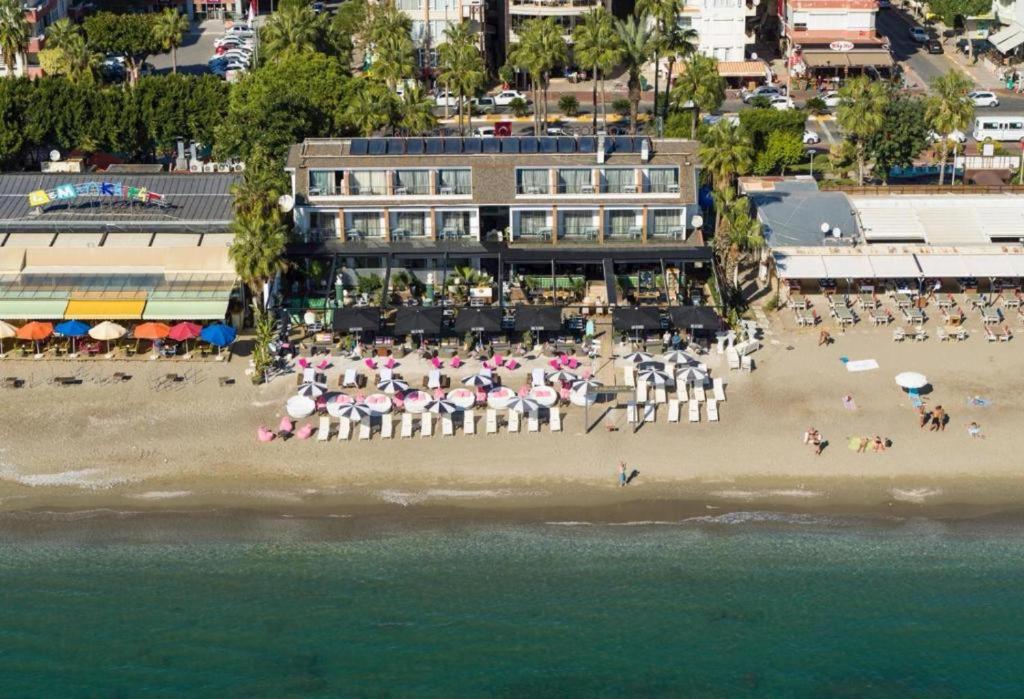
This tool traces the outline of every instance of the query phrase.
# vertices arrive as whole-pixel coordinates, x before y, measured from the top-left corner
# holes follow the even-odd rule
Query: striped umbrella
[[[627,355],[623,358],[629,361],[635,363],[652,360],[654,356],[646,352],[640,351],[635,351]]]
[[[310,398],[317,398],[328,392],[328,386],[325,384],[317,382],[306,382],[299,386],[296,394]]]
[[[673,363],[680,366],[685,365],[695,365],[699,363],[694,357],[687,353],[680,350],[673,350],[664,354],[663,358],[665,362]]]
[[[707,373],[694,366],[688,366],[681,369],[677,372],[677,380],[686,383],[695,384],[700,383],[702,384],[706,382],[707,377]]]
[[[665,370],[665,362],[654,360],[648,360],[638,363],[636,367],[638,371],[643,371],[655,369],[661,371]]]
[[[551,382],[559,381],[563,383],[571,383],[575,381],[579,378],[577,374],[565,369],[561,369],[548,375],[547,379]]]
[[[587,391],[591,389],[597,388],[603,385],[599,380],[592,378],[585,379],[579,379],[572,383],[571,391]]]
[[[522,413],[530,413],[538,411],[540,406],[538,402],[532,398],[516,396],[509,401],[506,406],[510,411],[514,411]]]
[[[427,404],[425,410],[434,413],[444,415],[449,415],[458,411],[459,407],[452,401],[445,399],[441,399],[439,400],[434,400]]]
[[[655,386],[663,386],[672,382],[672,377],[667,373],[661,370],[651,369],[652,370],[643,371],[638,373],[637,378],[639,380]]]
[[[370,416],[372,412],[370,407],[361,403],[354,403],[346,405],[342,405],[336,408],[334,412],[339,418],[346,418],[352,421],[359,421]]]
[[[378,390],[382,391],[387,394],[393,394],[405,392],[409,389],[409,385],[404,381],[397,379],[387,379],[379,382],[377,385]]]
[[[469,386],[488,388],[494,384],[493,379],[489,376],[481,373],[477,373],[466,377],[462,379],[462,383]]]

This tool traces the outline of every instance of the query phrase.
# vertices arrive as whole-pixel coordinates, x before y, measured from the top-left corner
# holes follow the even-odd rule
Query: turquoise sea
[[[479,697],[757,696],[988,697],[1024,695],[1024,526],[1003,522],[942,523],[928,520],[850,520],[740,512],[670,524],[594,525],[575,523],[404,525],[397,522],[361,526],[357,519],[287,520],[264,517],[98,517],[79,519],[5,521],[0,528],[0,693],[5,697],[179,697],[394,696]]]

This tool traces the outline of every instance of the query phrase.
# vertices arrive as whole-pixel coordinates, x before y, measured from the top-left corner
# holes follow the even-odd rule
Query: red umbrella
[[[188,352],[187,340],[199,338],[203,327],[195,323],[189,322],[181,322],[171,327],[167,335],[169,339],[180,342],[185,342],[185,351]]]
[[[36,344],[37,355],[39,352],[39,341],[47,339],[53,334],[53,325],[48,322],[44,322],[32,321],[18,329],[15,336],[19,339],[34,341]]]

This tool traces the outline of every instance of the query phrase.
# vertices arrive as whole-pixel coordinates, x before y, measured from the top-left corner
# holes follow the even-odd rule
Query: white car
[[[774,97],[770,98],[770,103],[772,108],[777,110],[784,111],[790,110],[794,108],[794,102],[789,96],[779,95]]]
[[[973,103],[977,107],[999,107],[999,102],[998,97],[993,92],[985,91],[971,91],[967,96]]]
[[[481,138],[491,138],[495,137],[495,128],[492,126],[483,126],[481,127],[477,127],[474,131],[474,136]]]
[[[814,145],[820,143],[820,137],[817,132],[809,129],[806,129],[803,134],[802,140],[805,145]]]
[[[519,98],[525,102],[529,102],[527,96],[519,91],[515,90],[505,90],[494,95],[494,105],[501,107],[508,107],[512,101]]]
[[[440,106],[457,107],[459,103],[459,97],[450,91],[439,91],[435,94],[434,101],[436,106]]]
[[[772,86],[762,85],[751,91],[747,91],[745,90],[741,92],[742,101],[745,103],[749,103],[754,97],[763,96],[771,99],[777,96],[781,96],[782,92],[779,88]]]
[[[917,26],[909,27],[909,35],[912,40],[917,43],[925,44],[930,41],[930,37],[924,28]]]
[[[966,143],[967,139],[966,134],[958,130],[953,130],[944,137],[948,140],[960,144]],[[943,137],[933,130],[929,132],[928,137],[930,141],[934,143],[941,141]]]
[[[825,92],[821,97],[827,108],[833,109],[838,107],[841,101],[841,99],[838,91],[833,90]]]

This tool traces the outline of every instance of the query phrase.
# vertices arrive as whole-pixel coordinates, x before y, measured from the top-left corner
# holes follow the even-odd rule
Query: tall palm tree
[[[446,40],[438,47],[439,68],[438,81],[458,97],[458,120],[460,133],[464,133],[464,123],[465,111],[471,96],[482,86],[486,76],[486,71],[483,58],[479,50],[474,33],[467,19],[460,24],[450,27],[446,33]]]
[[[426,134],[436,126],[437,120],[433,113],[434,101],[419,82],[407,86],[402,96],[398,107],[400,116],[398,126],[408,136]]]
[[[190,22],[187,16],[172,8],[166,8],[154,21],[152,29],[154,37],[165,49],[170,50],[172,59],[172,72],[176,74],[177,70],[176,63],[176,53],[190,27]]]
[[[639,105],[642,95],[640,78],[643,67],[649,62],[654,52],[658,38],[657,32],[648,27],[646,20],[633,15],[624,20],[619,20],[615,25],[622,47],[622,61],[628,74],[627,82],[631,121],[630,128],[633,134],[637,133]]]
[[[575,58],[581,65],[591,67],[593,72],[593,130],[597,132],[598,106],[598,80],[600,80],[601,102],[605,107],[605,74],[614,68],[621,59],[621,48],[613,17],[604,7],[598,7],[586,13],[573,31],[573,50]],[[604,121],[607,127],[607,112],[605,108]]]
[[[534,113],[536,133],[542,133],[547,118],[547,92],[551,71],[557,66],[565,62],[567,55],[567,47],[559,27],[552,18],[526,20],[521,27],[519,44],[514,44],[509,53],[509,61],[518,70],[525,70],[530,76],[535,106]]]
[[[883,126],[885,119],[885,110],[891,99],[891,91],[887,83],[870,81],[865,77],[859,77],[848,81],[839,91],[840,104],[837,109],[837,121],[854,144],[858,169],[858,184],[863,185],[868,140]]]
[[[386,126],[391,120],[391,106],[389,102],[393,94],[382,84],[362,76],[357,82],[345,110],[346,119],[364,136],[370,136],[376,131]]]
[[[677,25],[677,17],[682,8],[681,0],[637,0],[635,7],[635,14],[645,18],[647,25],[653,25],[658,38],[653,47],[652,53],[655,68],[654,75],[654,114],[657,114],[658,108],[660,67],[659,62],[665,48],[664,41],[668,27]],[[670,88],[666,87],[666,91]]]
[[[60,48],[64,48],[71,39],[74,36],[82,37],[82,31],[80,25],[72,23],[68,18],[62,18],[53,23],[45,30],[46,42],[46,48],[51,49]]]
[[[28,42],[30,30],[30,26],[25,17],[21,2],[17,0],[0,0],[0,51],[8,76],[12,76],[19,58],[23,53]]]
[[[302,53],[312,52],[316,49],[321,36],[321,24],[310,6],[289,6],[272,14],[262,30],[262,47],[267,55],[278,55],[285,52]]]
[[[674,66],[679,59],[686,60],[692,56],[696,55],[699,39],[698,32],[692,28],[679,26],[678,21],[673,21],[666,28],[661,37],[661,47],[662,53],[668,60],[665,94],[671,93]],[[662,116],[667,119],[670,99],[665,99]]]
[[[229,256],[240,279],[249,288],[253,298],[261,298],[266,284],[288,269],[288,264],[284,257],[287,240],[286,227],[275,218],[265,218],[257,216],[241,216],[232,223],[233,241],[228,251]]]
[[[949,146],[949,134],[957,130],[964,131],[974,118],[974,103],[966,94],[974,88],[971,80],[955,69],[932,80],[932,95],[928,98],[926,106],[926,120],[933,131],[939,136],[940,160],[939,184],[943,185],[945,167]]]
[[[706,132],[698,148],[698,155],[703,165],[704,171],[711,180],[713,189],[720,194],[733,185],[735,177],[748,173],[753,163],[753,149],[750,139],[739,127],[724,118]],[[720,227],[723,213],[720,207],[716,206],[716,234]]]
[[[280,195],[285,193],[286,188],[280,175],[280,163],[268,157],[265,148],[261,145],[255,145],[246,161],[246,168],[243,173],[241,181],[231,186],[235,215],[240,218],[245,217],[266,219],[280,216],[277,202]]]
[[[80,34],[73,34],[64,39],[59,49],[62,53],[67,77],[71,82],[90,84],[95,82],[103,61],[103,55],[93,50],[87,43],[84,37]]]
[[[691,120],[690,138],[696,138],[699,119],[701,112],[712,112],[720,107],[725,99],[725,81],[718,72],[716,59],[698,54],[693,54],[685,62],[685,68],[678,77],[676,86],[671,93],[677,108],[688,108],[692,109]]]
[[[394,92],[399,82],[412,77],[415,71],[414,47],[408,34],[396,34],[386,35],[375,43],[373,61],[369,74],[381,80]]]
[[[732,285],[735,291],[739,289],[739,272],[740,262],[749,252],[763,248],[764,240],[761,223],[749,213],[749,202],[746,197],[734,198],[728,208],[724,210],[725,229],[715,235],[716,250],[723,262],[727,275],[732,278]]]

